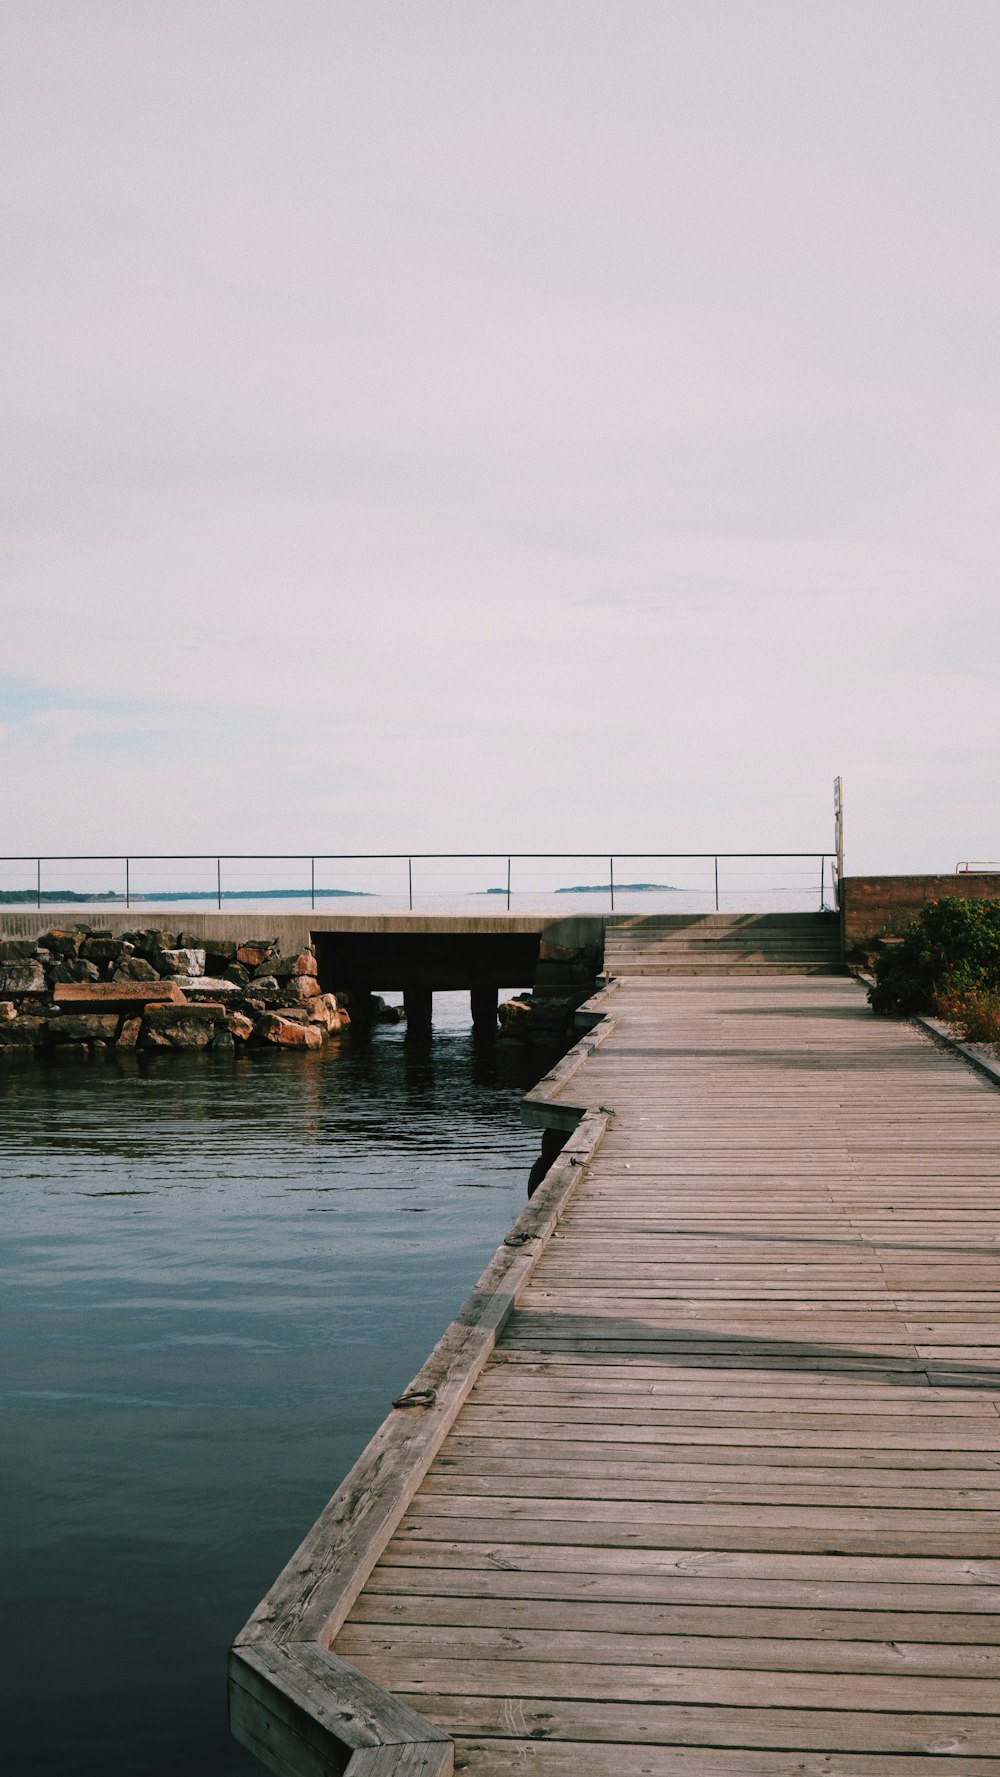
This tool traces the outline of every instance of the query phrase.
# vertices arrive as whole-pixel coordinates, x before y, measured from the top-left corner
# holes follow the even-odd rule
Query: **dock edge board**
[[[610,996],[605,989],[582,1009],[600,1019],[523,1101],[522,1117],[533,1126],[571,1129],[568,1141],[401,1399],[413,1404],[394,1406],[283,1571],[233,1643],[229,1666],[230,1731],[237,1740],[278,1777],[447,1777],[455,1770],[452,1738],[330,1651],[336,1635],[400,1522],[467,1397],[481,1373],[608,1126],[611,1111],[551,1102],[615,1025],[604,1013]]]

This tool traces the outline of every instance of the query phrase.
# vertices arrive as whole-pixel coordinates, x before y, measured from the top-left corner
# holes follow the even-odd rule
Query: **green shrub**
[[[899,942],[884,949],[876,962],[876,980],[867,997],[876,1012],[903,1016],[934,1011],[941,1000],[1000,990],[1000,900],[966,900],[956,897],[944,897],[931,903],[910,923]]]

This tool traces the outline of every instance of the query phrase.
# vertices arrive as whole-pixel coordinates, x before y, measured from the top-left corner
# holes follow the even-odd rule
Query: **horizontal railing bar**
[[[133,863],[146,861],[163,862],[244,862],[375,861],[435,860],[444,861],[474,860],[493,861],[507,858],[557,861],[579,859],[607,860],[611,855],[618,859],[730,859],[750,858],[773,859],[818,859],[836,856],[832,851],[815,851],[693,852],[617,851],[613,853],[580,851],[552,853],[529,852],[521,853],[501,851],[491,852],[379,854],[375,853],[331,854],[263,854],[127,853],[128,860]],[[126,858],[124,851],[112,854],[0,854],[0,863],[29,862],[123,862]]]

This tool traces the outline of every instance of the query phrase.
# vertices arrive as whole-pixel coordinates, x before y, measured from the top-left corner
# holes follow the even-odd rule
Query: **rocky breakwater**
[[[250,1046],[276,1046],[315,1050],[351,1020],[335,995],[321,992],[313,949],[283,956],[276,941],[255,938],[241,944],[155,928],[121,933],[80,925],[44,932],[37,940],[0,939],[0,1060],[41,1055],[58,1061],[94,1059],[122,1050],[210,1050],[231,1053]]]
[[[542,939],[533,989],[499,1005],[500,1039],[551,1049],[563,1049],[576,1040],[575,1015],[579,1007],[597,991],[599,973],[603,965],[601,946],[595,943],[571,947]]]

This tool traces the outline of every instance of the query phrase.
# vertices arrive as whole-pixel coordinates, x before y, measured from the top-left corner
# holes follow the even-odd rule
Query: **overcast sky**
[[[1,851],[694,848],[828,845],[834,773],[845,775],[850,870],[952,868],[960,858],[1000,858],[998,349],[1000,8],[994,0],[268,0],[6,0],[0,13],[3,217]]]

